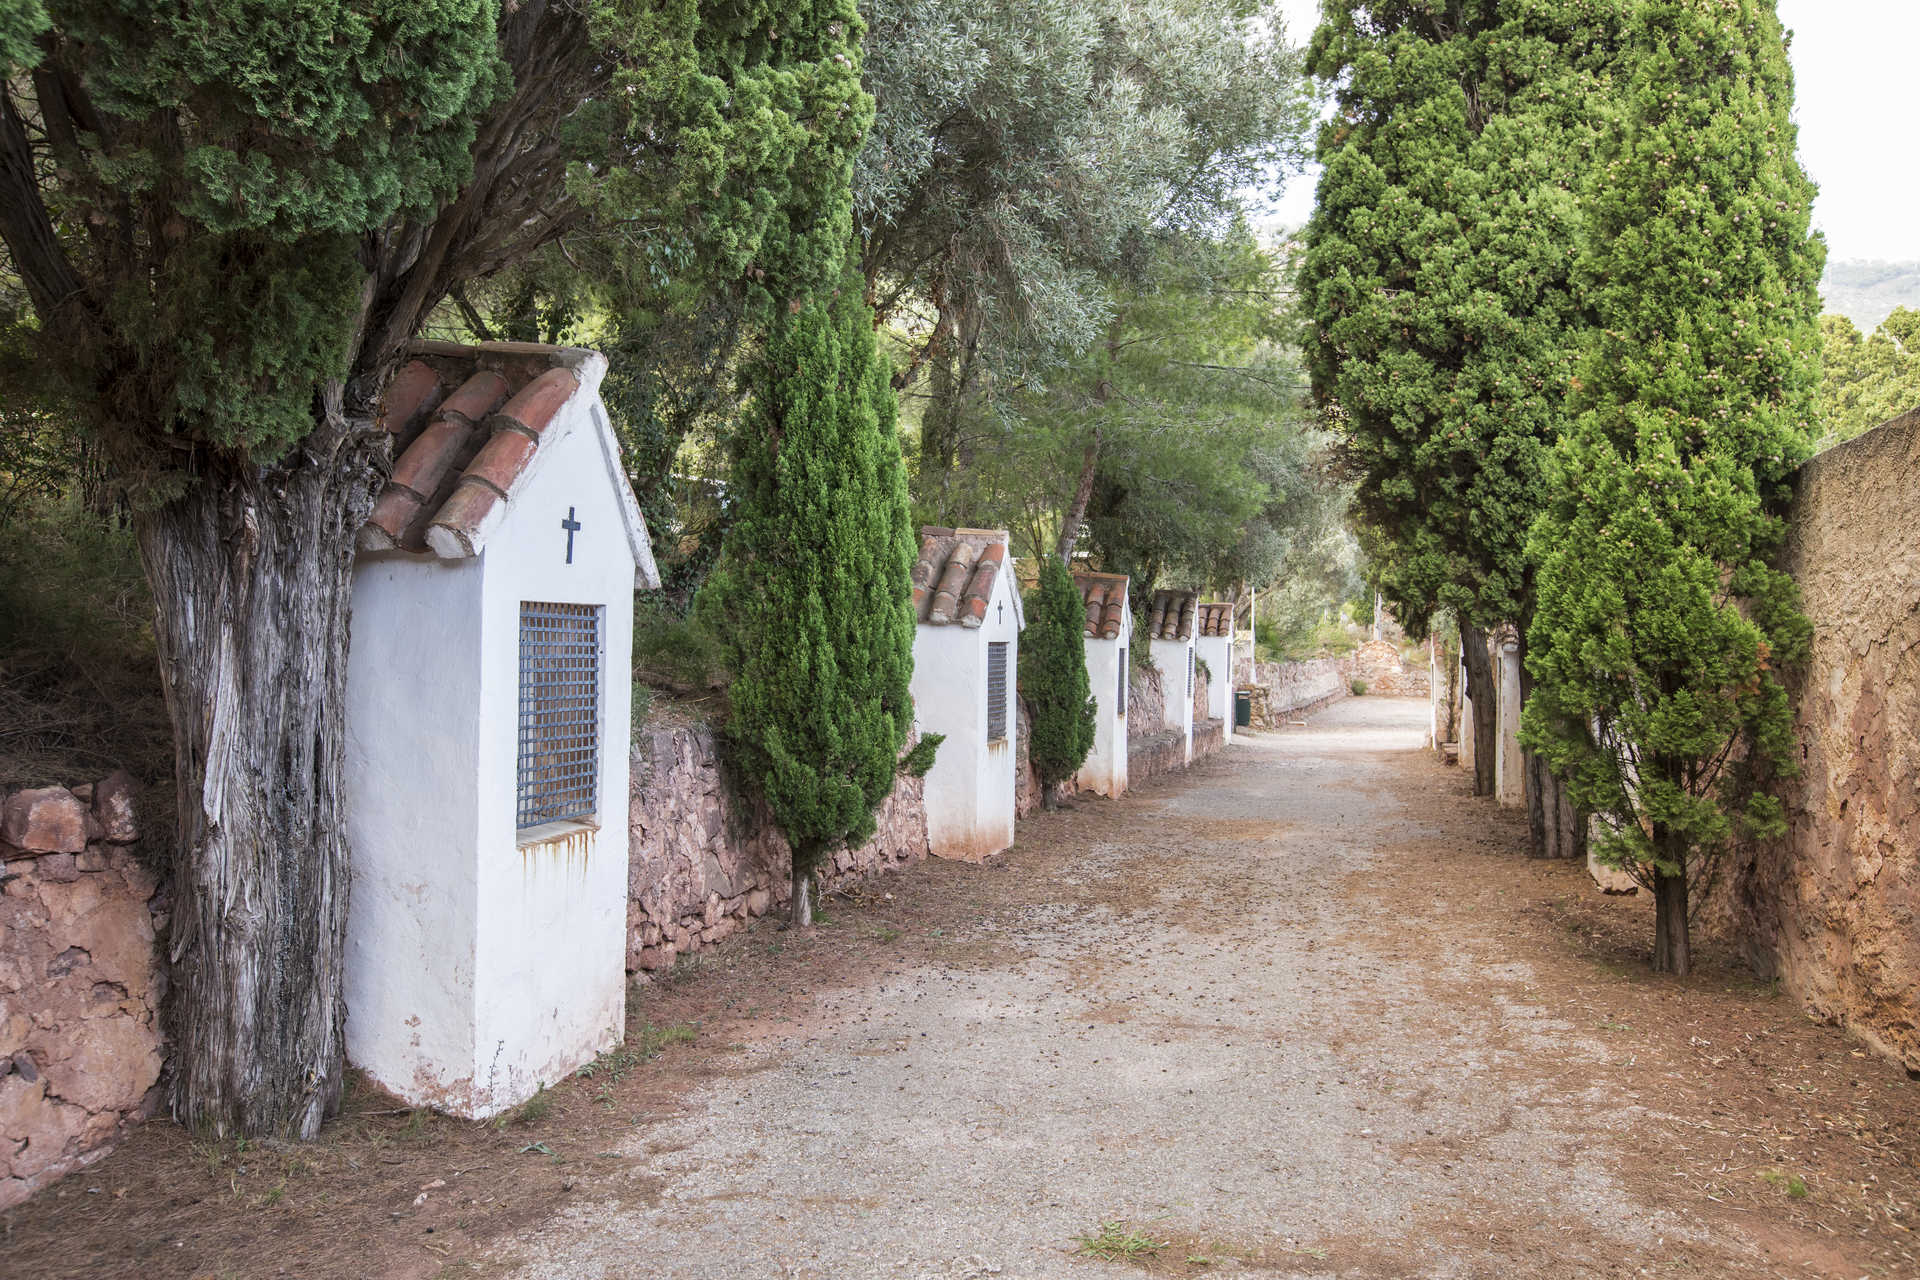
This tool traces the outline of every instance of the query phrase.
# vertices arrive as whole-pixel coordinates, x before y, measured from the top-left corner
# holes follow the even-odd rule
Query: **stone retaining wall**
[[[1750,959],[1762,977],[1775,976],[1814,1013],[1848,1027],[1911,1070],[1920,1071],[1920,855],[1920,543],[1913,535],[1920,518],[1920,410],[1817,456],[1800,470],[1784,566],[1797,580],[1813,631],[1810,658],[1788,683],[1797,718],[1800,775],[1786,784],[1788,836],[1738,854],[1729,879],[1730,914]]]
[[[1129,744],[1142,738],[1154,736],[1164,731],[1165,697],[1160,668],[1150,665],[1134,665],[1130,668],[1127,714]]]
[[[1254,728],[1276,729],[1289,717],[1310,712],[1350,694],[1352,668],[1350,659],[1325,658],[1294,662],[1256,662],[1248,657],[1236,661],[1236,684],[1253,692]]]
[[[644,731],[631,756],[628,970],[668,969],[677,957],[725,939],[756,917],[786,906],[790,896],[790,847],[761,804],[745,802],[722,765],[713,731],[704,725]],[[928,842],[921,780],[904,776],[878,813],[876,835],[860,848],[835,851],[818,880],[821,891],[927,856]]]
[[[1351,658],[1351,676],[1366,682],[1369,693],[1385,696],[1410,696],[1429,697],[1431,688],[1430,672],[1424,661],[1416,667],[1406,663],[1399,645],[1383,639],[1363,643]]]
[[[132,853],[138,837],[131,778],[118,774],[92,786],[22,789],[0,798],[0,1209],[23,1201],[38,1188],[105,1155],[126,1127],[149,1114],[157,1103],[164,1047],[158,1011],[166,984],[154,941],[167,922],[155,879]]]

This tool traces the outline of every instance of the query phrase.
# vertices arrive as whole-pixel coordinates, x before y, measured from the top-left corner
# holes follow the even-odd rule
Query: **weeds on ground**
[[[1116,1220],[1102,1223],[1096,1232],[1076,1237],[1076,1254],[1111,1262],[1124,1262],[1145,1266],[1170,1242],[1156,1239],[1124,1222]]]
[[[1778,1190],[1783,1190],[1790,1198],[1801,1199],[1808,1195],[1808,1187],[1801,1175],[1788,1173],[1778,1168],[1763,1171],[1760,1176],[1768,1185]]]
[[[542,1121],[551,1113],[554,1103],[554,1099],[546,1087],[542,1086],[533,1096],[506,1114],[501,1123],[503,1129],[507,1123],[522,1125],[530,1125]]]

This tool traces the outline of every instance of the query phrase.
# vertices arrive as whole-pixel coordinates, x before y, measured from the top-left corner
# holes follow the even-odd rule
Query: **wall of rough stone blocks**
[[[1256,662],[1250,655],[1236,659],[1236,686],[1249,690],[1252,696],[1254,728],[1276,729],[1289,717],[1307,713],[1350,694],[1352,664],[1349,658],[1324,658],[1293,662]]]
[[[1920,1066],[1920,767],[1920,527],[1920,410],[1813,458],[1799,474],[1783,566],[1796,577],[1813,631],[1811,658],[1789,681],[1796,714],[1799,776],[1785,784],[1790,831],[1783,840],[1739,851],[1727,886],[1730,915],[1749,957],[1762,976],[1777,976],[1812,1012],[1849,1027],[1913,1071]]]
[[[103,1156],[127,1126],[146,1116],[157,1105],[164,1050],[159,1010],[166,983],[154,942],[167,921],[155,878],[138,859],[133,782],[123,773],[89,786],[18,789],[0,798],[0,1208],[23,1201],[38,1188]]]
[[[1136,664],[1130,667],[1127,715],[1129,746],[1140,739],[1158,735],[1164,731],[1166,693],[1163,688],[1162,674],[1157,666]]]
[[[1431,683],[1428,669],[1423,658],[1417,665],[1409,665],[1404,659],[1399,644],[1384,639],[1365,642],[1351,657],[1352,677],[1366,682],[1370,694],[1385,696],[1429,696]]]
[[[668,969],[676,959],[728,938],[754,918],[785,907],[790,897],[790,847],[761,803],[746,801],[723,763],[713,729],[697,725],[643,730],[632,754],[627,966],[630,971]],[[862,846],[833,853],[817,884],[822,891],[925,857],[928,844],[921,780],[903,776],[878,813],[876,835]]]

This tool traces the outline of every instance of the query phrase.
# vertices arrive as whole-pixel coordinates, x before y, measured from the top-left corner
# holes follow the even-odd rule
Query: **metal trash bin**
[[[1252,698],[1250,690],[1235,690],[1234,699],[1234,724],[1236,728],[1250,728],[1252,720]]]

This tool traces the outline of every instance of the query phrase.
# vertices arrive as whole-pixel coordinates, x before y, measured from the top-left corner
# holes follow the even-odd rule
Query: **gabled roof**
[[[913,600],[917,622],[926,625],[958,625],[970,629],[982,627],[995,585],[1004,572],[1008,577],[1018,627],[1025,627],[1018,589],[1014,589],[1007,550],[1009,534],[1004,530],[922,528],[920,552],[912,572]]]
[[[1116,639],[1122,633],[1127,607],[1129,578],[1125,575],[1079,571],[1073,575],[1076,587],[1080,590],[1086,610],[1085,634],[1087,638]]]
[[[646,525],[625,475],[618,444],[597,393],[608,364],[603,355],[587,349],[500,342],[471,345],[419,340],[409,347],[410,360],[393,376],[381,398],[378,423],[393,436],[393,472],[356,539],[362,552],[405,551],[453,560],[477,555],[562,437],[579,429],[594,431],[609,482],[615,487],[639,587],[660,586]]]
[[[1199,604],[1198,635],[1210,637],[1231,636],[1233,631],[1234,605],[1226,602]]]
[[[1187,640],[1193,637],[1198,598],[1198,590],[1162,589],[1155,592],[1148,616],[1148,633],[1152,638],[1167,640]]]

